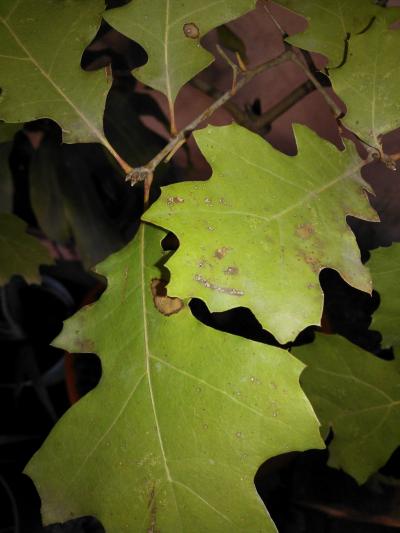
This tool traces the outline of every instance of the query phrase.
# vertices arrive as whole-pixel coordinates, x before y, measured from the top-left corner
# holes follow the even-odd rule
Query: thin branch
[[[178,133],[147,165],[135,168],[127,174],[126,181],[130,181],[132,185],[141,181],[151,181],[155,169],[182,140],[183,140],[203,122],[209,118],[213,113],[231,99],[233,95],[232,88],[224,93],[189,124]],[[292,50],[286,50],[274,59],[267,61],[251,69],[241,72],[236,84],[235,93],[243,87],[259,74],[265,71],[275,67],[292,58],[293,54]]]
[[[340,109],[325,89],[310,70],[303,61],[299,59],[297,55],[293,51],[291,59],[294,63],[300,67],[319,92],[323,97],[329,106],[332,110],[337,119],[342,113]]]
[[[253,127],[258,131],[262,130],[273,122],[279,117],[287,111],[304,97],[315,90],[314,84],[309,80],[295,89],[274,106],[258,117],[253,122]]]

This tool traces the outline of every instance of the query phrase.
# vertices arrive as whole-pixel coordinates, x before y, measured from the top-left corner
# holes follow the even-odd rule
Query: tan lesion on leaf
[[[176,196],[172,197],[168,197],[167,200],[167,205],[170,207],[174,205],[179,204],[184,202],[184,199],[180,197]]]
[[[157,515],[157,511],[155,493],[155,483],[153,482],[149,495],[148,499],[149,519],[149,526],[147,529],[147,533],[160,533],[160,530],[156,527]]]
[[[296,229],[296,235],[300,237],[302,239],[307,239],[311,237],[315,232],[313,225],[308,223],[303,223],[305,224],[300,224]]]
[[[314,256],[310,253],[306,253],[305,251],[301,250],[297,254],[306,264],[310,266],[311,270],[316,274],[320,272],[322,268],[321,263],[318,258]]]
[[[151,280],[151,290],[154,304],[157,310],[164,315],[167,316],[177,313],[184,307],[184,303],[180,298],[174,297],[169,297],[167,294],[167,287],[166,289],[167,282],[156,278]]]
[[[233,275],[237,275],[239,273],[239,269],[237,267],[233,266],[228,266],[224,271],[225,274],[235,276]]]
[[[223,246],[215,250],[214,254],[214,258],[215,257],[220,260],[224,258],[226,255],[231,249],[230,247]]]
[[[77,339],[75,342],[75,347],[77,352],[80,353],[95,353],[95,344],[92,340],[88,339]]]
[[[242,296],[245,294],[242,290],[234,288],[228,287],[223,287],[209,281],[199,274],[195,274],[194,279],[196,281],[201,284],[205,287],[207,288],[221,293],[230,295],[235,296]]]

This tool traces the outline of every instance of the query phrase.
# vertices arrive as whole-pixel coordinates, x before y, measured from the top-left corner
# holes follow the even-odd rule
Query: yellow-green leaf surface
[[[336,67],[342,63],[345,54],[346,40],[366,29],[374,17],[381,15],[384,9],[371,0],[273,0],[285,7],[305,17],[309,24],[307,29],[302,33],[291,36],[287,41],[300,48],[323,54],[329,59],[328,67]]]
[[[135,532],[191,533],[276,532],[275,528],[255,489],[253,478],[259,465],[267,458],[284,452],[321,446],[318,422],[298,382],[303,365],[285,351],[219,332],[203,325],[194,318],[186,305],[177,313],[165,316],[157,310],[153,301],[151,286],[161,273],[153,265],[161,257],[160,240],[165,234],[153,227],[143,225],[133,242],[121,251],[107,259],[97,270],[108,278],[108,287],[98,303],[85,308],[68,321],[57,343],[71,351],[96,352],[101,358],[103,375],[98,386],[69,410],[54,429],[42,448],[29,463],[26,472],[33,478],[42,500],[42,514],[46,523],[58,521],[81,515],[94,515],[100,519],[108,533]]]
[[[212,62],[214,57],[200,45],[200,39],[212,29],[242,15],[255,7],[256,0],[205,0],[199,4],[198,0],[135,0],[122,7],[108,11],[105,15],[106,21],[119,31],[142,45],[148,54],[148,63],[134,71],[134,75],[142,82],[164,93],[167,97],[171,108],[178,92],[182,86]]]
[[[347,61],[341,68],[331,71],[330,75],[334,90],[347,106],[347,112],[341,121],[352,131],[369,144],[379,148],[381,144],[380,136],[393,130],[400,126],[400,97],[399,93],[400,73],[399,51],[400,47],[400,30],[388,30],[388,21],[383,16],[376,20],[368,31],[360,35],[355,36],[350,39]]]
[[[301,376],[301,384],[312,404],[320,421],[323,425],[322,431],[325,436],[331,427],[335,436],[329,446],[330,456],[328,465],[345,470],[360,483],[365,482],[369,476],[385,464],[400,443],[400,377],[395,362],[381,360],[339,336],[329,336],[318,334],[314,343],[293,349],[293,354],[308,366]]]
[[[84,49],[94,36],[99,25],[104,7],[104,0],[0,0],[0,69],[1,73],[0,118],[8,122],[23,122],[41,118],[51,118],[59,124],[63,131],[63,137],[66,142],[83,142],[98,141],[108,144],[104,138],[102,125],[105,102],[108,86],[104,71],[85,73],[80,66],[81,57]]]
[[[0,214],[0,285],[5,284],[11,276],[17,274],[23,276],[29,283],[40,282],[38,267],[42,264],[48,264],[53,262],[45,247],[34,237],[26,234],[26,223],[13,215],[5,213]]]
[[[171,272],[170,295],[182,297],[198,297],[204,300],[213,312],[241,306],[249,307],[261,323],[282,343],[292,340],[304,327],[320,323],[324,296],[319,283],[319,273],[325,267],[335,268],[348,283],[364,291],[371,291],[370,275],[361,263],[355,238],[346,222],[346,216],[351,215],[368,220],[377,220],[377,216],[370,206],[364,190],[367,186],[359,175],[360,161],[352,144],[348,142],[346,150],[341,152],[304,126],[295,127],[299,155],[292,157],[279,152],[257,135],[237,125],[218,128],[209,126],[195,134],[199,147],[213,168],[212,178],[205,182],[185,182],[164,188],[161,197],[144,216],[145,220],[171,230],[179,239],[180,247],[167,264]]]
[[[374,312],[370,329],[377,330],[382,334],[384,347],[392,347],[396,350],[400,345],[400,244],[396,243],[388,247],[375,249],[371,253],[371,257],[368,263],[373,282],[373,288],[380,294],[380,303],[378,309]]]

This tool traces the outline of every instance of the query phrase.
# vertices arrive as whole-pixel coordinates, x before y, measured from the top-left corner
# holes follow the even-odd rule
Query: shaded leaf
[[[19,124],[11,124],[0,122],[0,213],[11,213],[13,206],[13,180],[9,162],[10,153],[13,146],[13,140],[14,136],[21,127]]]
[[[0,67],[2,74],[1,82],[0,117],[9,122],[23,122],[41,118],[52,118],[62,127],[64,141],[69,142],[82,142],[97,141],[108,144],[103,134],[102,125],[104,106],[108,85],[104,71],[87,73],[81,69],[80,62],[83,50],[91,41],[99,25],[104,7],[104,0],[87,0],[83,3],[79,0],[62,1],[58,0],[2,0],[0,6]]]
[[[53,261],[44,246],[35,238],[26,233],[26,224],[16,216],[4,213],[0,215],[0,285],[6,283],[12,275],[18,274],[24,277],[29,283],[40,282],[38,269],[39,265],[52,263]]]
[[[342,121],[348,128],[359,136],[362,140],[375,147],[380,148],[381,144],[381,135],[390,132],[400,126],[400,98],[397,93],[400,82],[400,65],[396,51],[400,49],[400,31],[386,29],[389,21],[383,17],[379,17],[367,32],[352,37],[349,43],[349,49],[347,61],[341,68],[331,71],[330,75],[334,90],[346,105],[347,111]]]
[[[13,140],[14,136],[21,128],[21,124],[19,124],[5,123],[0,121],[0,143],[9,142]]]
[[[222,46],[233,52],[237,52],[244,61],[247,62],[246,48],[245,44],[242,40],[228,25],[222,25],[217,28],[218,43]]]
[[[374,312],[370,329],[377,330],[382,334],[384,347],[393,347],[398,350],[400,343],[400,319],[399,315],[400,285],[400,244],[396,243],[389,247],[381,248],[372,251],[368,266],[372,277],[374,290],[378,291],[380,298],[380,303],[378,309]]]
[[[336,67],[341,64],[345,56],[346,40],[365,30],[374,18],[384,13],[385,8],[379,6],[372,0],[304,0],[300,2],[296,0],[273,0],[285,7],[305,17],[310,25],[303,33],[291,36],[286,40],[295,46],[303,49],[324,54],[329,60],[328,67]]]
[[[197,296],[206,302],[211,311],[220,311],[239,306],[249,307],[263,325],[282,343],[294,339],[298,333],[310,324],[320,324],[323,296],[319,281],[319,272],[326,267],[335,268],[349,284],[364,291],[371,292],[370,275],[362,264],[354,236],[346,222],[346,216],[351,215],[368,220],[378,220],[369,204],[364,189],[368,188],[359,175],[360,160],[352,143],[347,143],[343,153],[303,126],[295,126],[295,133],[298,145],[298,155],[293,157],[282,154],[257,135],[237,125],[222,127],[208,127],[194,134],[199,146],[214,170],[210,181],[181,183],[164,188],[161,197],[144,215],[144,219],[175,232],[181,245],[168,264],[171,274],[169,294],[183,298]]]
[[[13,144],[12,142],[2,142],[0,145],[0,213],[11,213],[13,206],[13,184],[12,175],[9,163],[9,157]]]
[[[147,64],[135,70],[134,74],[139,80],[166,95],[168,99],[171,111],[175,99],[182,86],[213,61],[213,56],[200,45],[200,39],[213,28],[238,17],[249,11],[255,7],[256,0],[236,0],[232,2],[225,0],[217,2],[213,0],[206,0],[199,4],[198,0],[151,0],[137,0],[122,7],[108,11],[105,15],[107,22],[120,32],[141,44],[149,55]]]
[[[62,149],[62,166],[58,179],[63,198],[63,204],[67,222],[72,232],[80,255],[86,267],[92,266],[123,246],[123,240],[116,222],[108,214],[102,200],[95,182],[96,177],[92,176],[90,161],[84,157],[84,150],[88,151],[92,148],[98,159],[104,155],[100,146],[92,146],[78,147],[64,145]],[[95,152],[96,147],[99,151]]]
[[[308,366],[301,376],[301,384],[312,404],[320,421],[323,425],[322,431],[325,437],[329,428],[333,429],[334,437],[329,446],[330,456],[328,464],[336,468],[341,468],[351,475],[360,483],[365,482],[371,474],[383,466],[400,443],[400,435],[398,430],[400,422],[400,376],[396,369],[396,362],[381,360],[339,336],[318,334],[312,344],[294,348],[292,353]]]
[[[34,153],[29,170],[30,196],[33,211],[40,227],[49,239],[61,243],[67,243],[71,236],[71,231],[64,210],[64,204],[62,192],[59,182],[61,158],[61,149],[56,143],[45,140]]]
[[[72,351],[94,351],[101,357],[103,374],[99,385],[67,412],[25,470],[34,480],[42,499],[42,513],[46,523],[68,519],[75,516],[93,514],[101,520],[108,533],[161,531],[179,533],[276,531],[255,489],[253,478],[260,463],[267,458],[290,450],[321,446],[318,423],[297,381],[302,365],[285,351],[218,332],[196,321],[186,304],[168,317],[155,308],[151,288],[161,273],[154,265],[161,255],[160,240],[165,234],[151,226],[142,225],[135,240],[120,252],[110,257],[97,270],[108,278],[108,287],[98,303],[83,309],[68,321],[56,344]]]

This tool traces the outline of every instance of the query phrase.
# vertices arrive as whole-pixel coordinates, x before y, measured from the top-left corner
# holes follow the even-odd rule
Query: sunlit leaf
[[[11,214],[4,213],[0,215],[0,286],[8,281],[11,276],[17,274],[23,276],[27,281],[32,283],[40,281],[38,267],[42,264],[48,264],[53,262],[45,248],[35,237],[31,236],[26,233],[26,224],[17,217]]]
[[[120,252],[110,257],[97,270],[108,278],[108,287],[98,303],[83,309],[68,322],[56,344],[73,351],[97,353],[101,357],[103,374],[99,385],[67,412],[25,470],[34,480],[42,500],[42,514],[46,523],[65,520],[75,516],[94,514],[103,524],[108,533],[161,531],[179,533],[276,531],[255,489],[253,479],[258,467],[265,459],[283,452],[321,446],[317,420],[297,381],[303,365],[285,351],[222,333],[207,327],[194,318],[186,304],[178,300],[168,299],[155,291],[161,273],[154,265],[160,257],[160,240],[165,234],[151,226],[142,225],[135,240]],[[176,313],[165,316],[158,309],[166,313],[168,307]]]
[[[329,465],[344,470],[351,475],[360,483],[365,482],[369,476],[383,466],[400,443],[399,425],[400,421],[400,377],[395,362],[381,360],[339,336],[318,334],[314,343],[293,349],[293,354],[308,366],[301,376],[302,386],[323,425],[322,431],[325,437],[330,427],[333,431],[333,439],[329,446]]]
[[[346,216],[351,215],[368,220],[378,220],[369,204],[364,189],[368,187],[359,175],[360,160],[352,144],[348,142],[346,150],[341,152],[303,126],[295,126],[299,154],[293,158],[276,150],[260,137],[236,125],[221,128],[209,127],[195,133],[199,146],[214,170],[210,181],[181,183],[164,188],[161,197],[144,216],[145,220],[171,230],[179,239],[180,247],[167,264],[171,272],[170,295],[182,297],[198,297],[204,300],[213,312],[241,306],[249,307],[264,327],[274,334],[281,343],[291,340],[309,324],[320,324],[323,296],[319,281],[319,273],[325,267],[335,268],[349,284],[364,291],[372,291],[369,274],[362,264],[354,236],[346,222]]]

